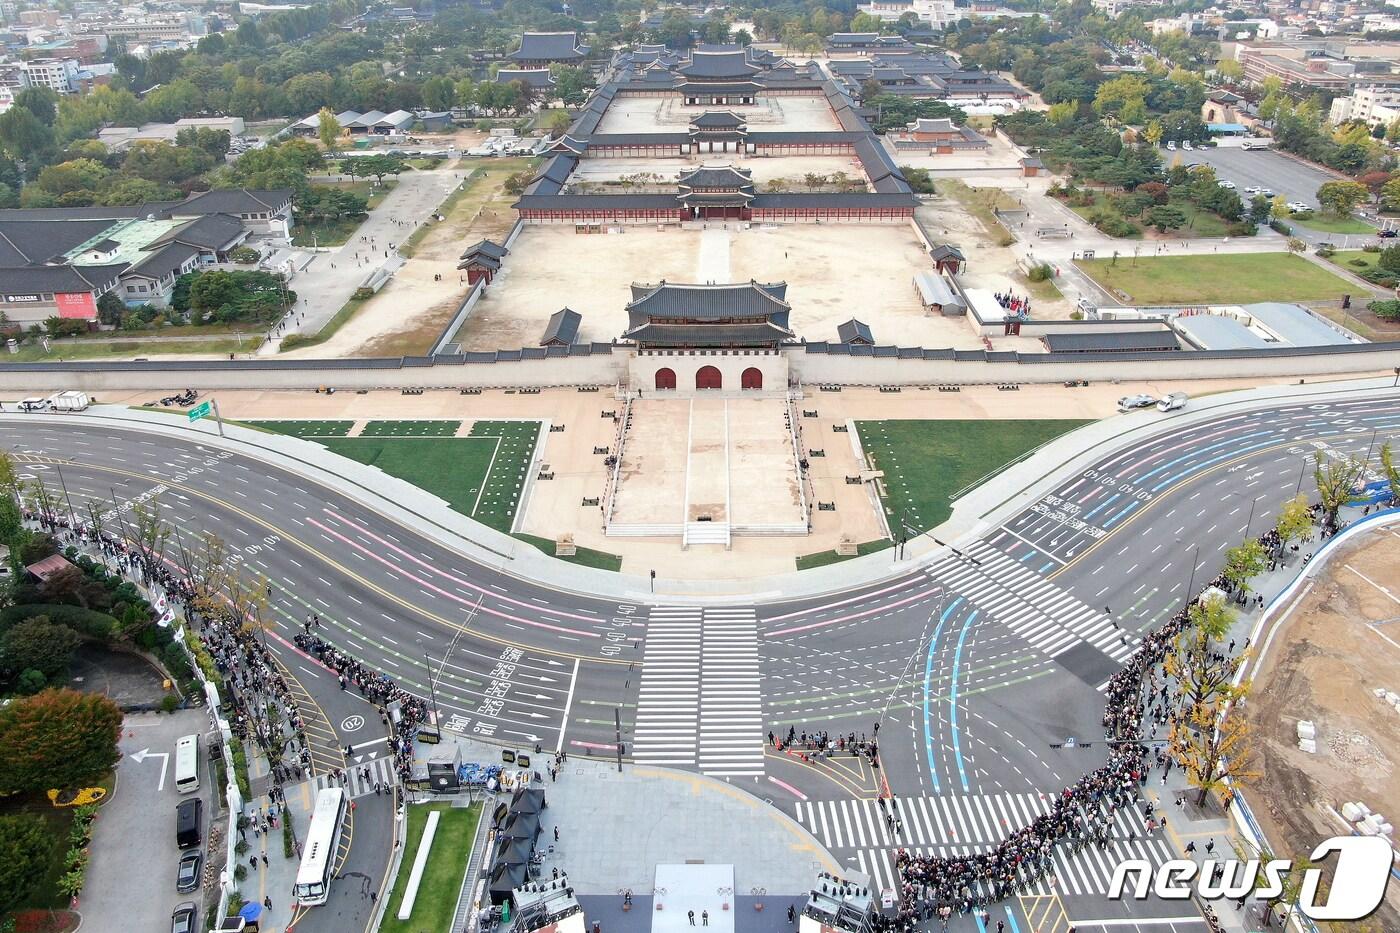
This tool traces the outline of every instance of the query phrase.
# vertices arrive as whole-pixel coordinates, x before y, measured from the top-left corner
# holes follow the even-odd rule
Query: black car
[[[172,913],[171,928],[171,933],[197,933],[197,916],[198,910],[194,902],[185,902],[178,905]]]
[[[184,853],[179,862],[177,877],[177,892],[182,893],[193,892],[199,888],[203,857],[202,853],[198,851]]]
[[[1395,229],[1383,229],[1378,232],[1378,236],[1381,238],[1393,238],[1400,236],[1400,232]]]

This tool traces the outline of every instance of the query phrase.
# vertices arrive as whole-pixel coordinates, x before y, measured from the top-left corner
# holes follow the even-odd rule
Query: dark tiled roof
[[[182,265],[199,254],[200,250],[196,247],[180,243],[174,243],[161,249],[130,268],[125,276],[139,276],[158,281],[173,272],[178,272]]]
[[[681,176],[678,181],[678,185],[683,188],[699,189],[710,188],[742,189],[753,185],[752,171],[738,169],[731,165],[722,166],[702,167]]]
[[[910,194],[856,193],[803,194],[760,194],[752,204],[753,209],[811,209],[913,207],[919,202]]]
[[[35,266],[5,269],[3,273],[3,291],[9,294],[23,294],[53,292],[92,292],[114,285],[121,272],[128,268],[124,263],[98,266]]]
[[[1048,334],[1042,337],[1049,352],[1105,352],[1128,351],[1171,351],[1180,349],[1176,336],[1169,330],[1148,331]]]
[[[746,118],[731,110],[711,110],[702,113],[690,121],[690,125],[698,128],[715,129],[735,128],[746,124]]]
[[[623,335],[625,339],[652,346],[688,347],[695,346],[766,346],[794,338],[792,331],[770,322],[747,324],[644,324],[629,330]]]
[[[545,330],[540,342],[541,346],[557,342],[565,344],[572,344],[576,340],[581,319],[581,314],[566,307],[552,315]]]
[[[500,260],[489,255],[479,253],[477,254],[463,254],[456,269],[462,270],[474,267],[486,268],[494,271],[499,269],[501,265]]]
[[[12,220],[2,216],[11,212],[0,212],[0,268],[41,264],[63,255],[110,229],[115,223],[113,219],[73,220]]]
[[[467,247],[461,255],[461,258],[466,258],[477,254],[481,254],[494,259],[501,259],[509,253],[508,249],[502,245],[488,239],[482,239]]]
[[[874,344],[872,332],[868,324],[852,318],[838,326],[838,337],[840,342],[848,344],[857,343]]]
[[[537,33],[527,32],[522,35],[520,49],[508,54],[507,58],[514,60],[556,60],[563,61],[583,58],[587,55],[588,48],[579,44],[577,32],[561,32]]]
[[[716,83],[688,81],[679,85],[677,89],[683,93],[723,95],[748,94],[755,94],[763,88],[760,84],[753,81],[736,81]]]
[[[164,234],[142,248],[147,250],[156,249],[171,243],[178,242],[210,250],[222,249],[240,238],[244,232],[243,224],[238,218],[229,214],[217,213],[203,216],[188,222]]]
[[[638,194],[622,195],[539,195],[532,193],[523,196],[513,205],[514,209],[596,211],[623,210],[680,210],[675,195],[642,195]]]
[[[963,261],[965,257],[957,247],[950,244],[942,244],[930,250],[930,257],[935,260],[950,258],[955,258]]]
[[[626,307],[633,322],[670,318],[720,320],[734,318],[769,318],[780,315],[784,324],[790,307],[785,300],[786,282],[766,284],[754,282],[719,285],[673,284],[664,282],[657,284],[633,283],[632,288],[633,299]]]
[[[292,189],[277,189],[257,190],[243,188],[215,189],[206,192],[192,195],[171,209],[176,216],[221,213],[237,215],[246,213],[277,212],[288,206],[292,198]]]
[[[547,67],[539,69],[500,69],[495,79],[496,83],[506,84],[519,81],[532,88],[546,88],[551,87],[556,83]]]
[[[589,148],[600,148],[612,146],[674,146],[678,148],[688,143],[690,139],[689,133],[625,133],[621,134],[595,134],[589,137],[588,144]]]

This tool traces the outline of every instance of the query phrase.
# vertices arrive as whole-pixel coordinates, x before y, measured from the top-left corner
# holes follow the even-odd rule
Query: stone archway
[[[657,370],[655,374],[655,390],[675,390],[677,385],[677,379],[675,371],[668,367],[664,367]]]
[[[742,372],[741,377],[741,389],[750,390],[748,389],[759,390],[763,389],[763,375],[761,370],[755,367],[749,367]]]
[[[719,369],[713,366],[707,365],[699,369],[696,373],[696,390],[717,389],[722,389],[723,385],[722,375]]]

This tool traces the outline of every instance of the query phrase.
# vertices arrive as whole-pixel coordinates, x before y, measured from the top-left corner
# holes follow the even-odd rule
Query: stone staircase
[[[683,546],[688,547],[692,545],[707,544],[721,544],[727,551],[731,543],[731,525],[727,522],[686,522],[683,531]]]

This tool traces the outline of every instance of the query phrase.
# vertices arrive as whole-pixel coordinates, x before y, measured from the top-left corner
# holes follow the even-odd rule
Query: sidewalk
[[[287,929],[293,918],[293,888],[300,863],[299,844],[309,825],[311,813],[298,794],[288,794],[285,814],[272,804],[266,792],[270,783],[270,765],[254,743],[246,743],[251,797],[245,802],[243,812],[247,825],[239,834],[246,847],[241,856],[241,864],[248,872],[236,888],[244,900],[264,905],[264,911],[260,919],[261,929],[267,933],[278,933]],[[288,856],[283,836],[289,815],[295,845]],[[237,906],[231,898],[229,914],[237,913]],[[280,813],[275,819],[269,819],[269,813]]]

